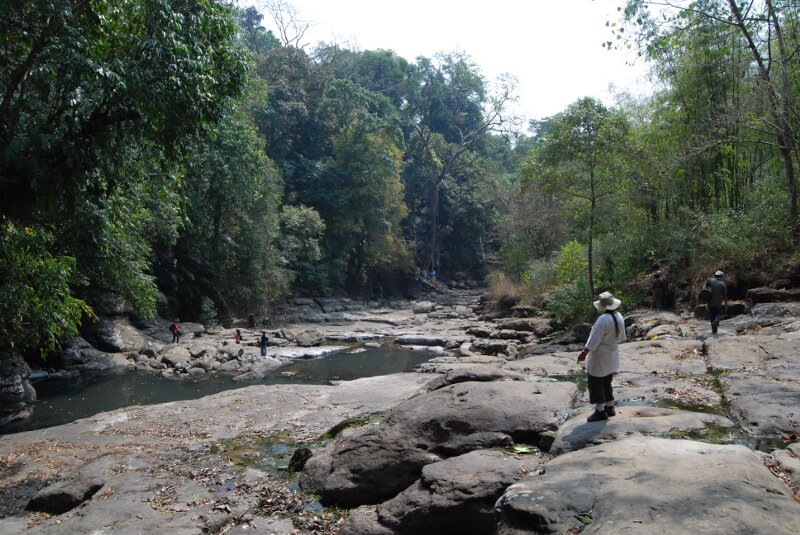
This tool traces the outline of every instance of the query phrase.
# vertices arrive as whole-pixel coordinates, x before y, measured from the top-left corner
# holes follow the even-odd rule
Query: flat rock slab
[[[646,375],[627,373],[615,374],[612,382],[615,398],[618,402],[647,403],[660,403],[667,404],[675,408],[690,408],[707,407],[712,410],[718,410],[722,404],[722,399],[718,391],[714,389],[714,378],[709,375],[705,375],[686,377]],[[588,403],[588,391],[584,391],[581,396],[581,402]]]
[[[557,425],[570,405],[578,386],[572,383],[530,383],[515,381],[498,382],[469,382],[452,385],[407,400],[393,409],[382,423],[347,430],[329,445],[316,453],[307,463],[301,480],[304,489],[318,493],[324,502],[350,506],[374,504],[393,497],[419,478],[423,466],[475,450],[510,445],[512,440],[539,444],[546,449],[550,446]]]
[[[331,354],[347,349],[347,346],[319,346],[317,347],[295,347],[269,348],[269,354],[275,358],[292,359],[309,359],[322,357]]]
[[[800,381],[800,353],[797,348],[800,344],[800,331],[778,335],[764,336],[748,335],[709,340],[706,343],[709,362],[711,367],[718,370],[730,370],[762,373],[783,379],[792,379]]]
[[[500,521],[498,535],[517,535],[539,533],[562,533],[569,529],[586,534],[657,534],[690,533],[696,535],[741,534],[789,535],[797,533],[800,506],[785,483],[770,473],[758,455],[744,446],[708,444],[689,440],[674,440],[642,436],[635,436],[559,456],[544,465],[544,474],[531,476],[509,487],[497,504]],[[586,527],[580,518],[589,523]]]
[[[733,415],[738,419],[740,424],[751,436],[762,437],[776,437],[782,434],[800,434],[800,381],[777,379],[745,373],[736,373],[720,376]]]
[[[519,360],[508,362],[503,369],[515,371],[538,376],[569,375],[581,373],[583,369],[583,365],[577,363],[577,353],[571,352],[558,352],[532,356]]]
[[[703,345],[701,341],[689,340],[663,339],[665,340],[657,340],[627,343],[620,345],[620,371],[638,374],[671,375],[705,374],[707,370],[706,362],[703,355]]]
[[[727,418],[711,414],[647,406],[626,405],[617,407],[617,415],[603,421],[589,422],[585,419],[593,411],[591,407],[580,410],[559,429],[550,452],[553,456],[623,438],[635,434],[664,436],[675,432],[684,433],[703,429],[710,425],[721,427],[734,427],[734,423]]]

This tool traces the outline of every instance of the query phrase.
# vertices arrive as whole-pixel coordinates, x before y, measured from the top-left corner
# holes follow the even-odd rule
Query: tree
[[[598,205],[626,186],[625,151],[628,145],[629,124],[627,118],[620,112],[608,108],[589,96],[574,103],[553,118],[549,130],[543,137],[542,146],[534,151],[534,157],[524,171],[527,179],[539,183],[543,189],[575,200],[578,209],[587,211],[587,273],[590,294],[594,295],[593,251]]]
[[[425,184],[429,200],[427,204],[428,222],[427,251],[422,263],[429,269],[435,270],[440,267],[439,221],[440,213],[440,191],[444,181],[465,172],[481,158],[481,149],[486,137],[493,133],[500,133],[515,121],[505,115],[508,104],[513,101],[513,80],[503,78],[494,92],[487,94],[486,83],[468,57],[458,54],[439,56],[439,66],[421,58],[418,65],[421,73],[422,86],[412,103],[420,120],[414,126],[409,144],[411,165],[406,170],[407,181],[421,181]],[[419,204],[412,199],[412,207]]]
[[[0,210],[16,228],[30,228],[38,235],[51,235],[35,258],[74,259],[75,277],[63,277],[58,270],[42,270],[43,275],[54,279],[40,281],[41,288],[59,292],[67,280],[72,292],[109,291],[124,295],[143,315],[154,314],[157,291],[150,269],[153,232],[172,237],[179,222],[177,204],[181,183],[179,167],[183,155],[201,133],[211,129],[230,99],[240,93],[248,67],[245,51],[238,45],[232,7],[222,2],[164,2],[160,0],[79,1],[63,0],[33,0],[29,2],[6,2],[0,21],[0,87]],[[71,301],[51,295],[51,303],[61,301],[67,316]],[[53,323],[49,332],[70,332]],[[87,281],[85,288],[75,281]]]
[[[722,2],[707,0],[691,2],[651,2],[643,0],[631,0],[624,9],[624,18],[635,30],[635,35],[642,51],[652,57],[659,57],[679,43],[675,36],[695,33],[698,27],[714,26],[719,39],[732,41],[732,53],[740,48],[746,50],[753,68],[743,72],[741,77],[746,80],[756,79],[758,83],[753,85],[762,96],[765,113],[736,114],[737,126],[747,129],[755,137],[750,142],[770,143],[776,149],[781,161],[789,197],[789,225],[795,245],[800,241],[800,222],[798,218],[798,188],[795,168],[800,162],[797,150],[800,143],[798,123],[800,119],[799,95],[800,91],[796,82],[800,66],[800,57],[797,53],[798,41],[798,11],[796,2],[778,2],[774,0],[739,2],[732,0]],[[659,16],[653,16],[648,9],[652,5],[659,6]],[[762,137],[764,133],[770,134],[771,141]]]

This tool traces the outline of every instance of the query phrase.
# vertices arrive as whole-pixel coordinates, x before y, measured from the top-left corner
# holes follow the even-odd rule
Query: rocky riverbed
[[[260,358],[255,340],[261,329],[243,329],[243,345],[233,344],[232,330],[207,331],[200,326],[187,326],[194,333],[175,346],[164,342],[164,325],[133,323],[123,316],[105,318],[108,324],[78,352],[82,364],[113,360],[123,366],[178,376],[221,372],[236,378],[314,351],[323,352],[358,343],[399,343],[435,355],[413,373],[354,380],[327,386],[293,385],[249,386],[196,400],[122,409],[53,428],[3,436],[0,446],[0,533],[271,533],[414,534],[631,533],[796,533],[800,520],[800,441],[800,310],[792,303],[757,303],[740,316],[724,320],[718,335],[712,336],[707,322],[671,314],[642,311],[626,314],[632,341],[622,346],[620,374],[615,378],[617,416],[605,422],[586,423],[585,374],[574,361],[587,332],[557,333],[546,319],[481,315],[476,296],[464,295],[428,302],[363,305],[343,300],[302,300],[282,327],[266,326],[273,343],[268,360]]]

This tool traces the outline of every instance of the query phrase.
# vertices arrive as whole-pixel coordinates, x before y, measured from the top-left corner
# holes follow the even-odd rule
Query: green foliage
[[[586,247],[576,240],[572,240],[561,247],[557,260],[554,267],[557,274],[557,280],[560,284],[567,285],[575,284],[576,280],[585,274],[588,264],[586,257]]]
[[[549,296],[542,311],[543,316],[554,318],[561,324],[566,326],[581,323],[592,323],[596,316],[596,310],[592,304],[588,282],[585,276],[580,276],[570,285],[564,286],[558,291]]]
[[[222,117],[215,135],[197,146],[189,163],[185,179],[186,190],[188,226],[181,236],[176,254],[180,277],[177,282],[179,299],[184,310],[199,311],[204,297],[210,298],[220,314],[227,315],[232,311],[262,306],[275,284],[271,284],[269,266],[273,259],[272,241],[277,224],[276,208],[279,198],[275,169],[263,154],[261,142],[248,116],[232,105]]]
[[[322,254],[320,245],[325,229],[325,224],[316,210],[301,205],[297,206],[286,205],[281,208],[280,219],[280,231],[277,246],[280,253],[280,266],[290,273],[290,284],[297,288],[309,290],[315,293],[324,293],[328,290],[327,283],[327,274],[321,271],[319,264]]]
[[[76,336],[83,314],[92,319],[93,313],[86,303],[73,295],[72,286],[79,282],[76,272],[75,259],[66,255],[52,256],[49,251],[54,241],[52,235],[45,231],[28,228],[21,229],[4,220],[0,226],[0,344],[23,354],[37,351],[43,356],[54,351],[60,339]]]

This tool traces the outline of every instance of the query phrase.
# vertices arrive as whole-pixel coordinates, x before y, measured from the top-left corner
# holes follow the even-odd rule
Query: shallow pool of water
[[[129,406],[154,404],[198,398],[223,391],[260,384],[328,384],[332,381],[353,379],[411,371],[415,366],[432,358],[434,354],[427,352],[415,352],[398,348],[367,348],[359,353],[342,352],[312,360],[297,360],[274,370],[260,381],[248,383],[235,383],[229,375],[210,374],[197,380],[183,379],[167,379],[155,374],[146,372],[100,373],[86,373],[76,379],[61,381],[46,380],[35,384],[38,399],[31,418],[23,422],[5,427],[0,432],[11,433],[44,428],[67,423],[103,412]]]

